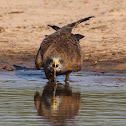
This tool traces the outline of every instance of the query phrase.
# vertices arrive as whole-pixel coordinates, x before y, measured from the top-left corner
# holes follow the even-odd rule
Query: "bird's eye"
[[[54,60],[51,59],[49,59],[49,63],[50,63]]]
[[[60,60],[60,63],[63,64],[65,62],[62,60]]]

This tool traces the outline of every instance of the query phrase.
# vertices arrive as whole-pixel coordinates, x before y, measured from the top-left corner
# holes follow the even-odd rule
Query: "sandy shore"
[[[80,41],[83,52],[83,58],[84,62],[83,69],[84,70],[103,72],[126,72],[126,0],[110,0],[112,1],[106,0],[60,0],[62,1],[57,0],[53,1],[54,0],[36,0],[38,1],[32,0],[1,0],[0,3],[0,70],[15,70],[14,64],[21,66],[25,66],[29,68],[34,68],[34,59],[41,42],[45,35],[52,34],[54,31],[46,25],[51,24],[57,25],[61,27],[67,24],[82,18],[90,16],[96,16],[89,21],[83,23],[73,30],[73,33],[79,33],[85,35],[85,38]]]

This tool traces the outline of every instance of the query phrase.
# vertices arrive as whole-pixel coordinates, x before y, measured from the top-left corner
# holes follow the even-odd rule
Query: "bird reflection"
[[[43,116],[41,117],[44,118],[48,119],[48,121],[53,123],[54,124],[59,124],[60,122],[60,126],[64,126],[66,122],[66,120],[73,118],[74,118],[74,116],[78,115],[78,111],[80,108],[81,100],[80,96],[80,92],[73,93],[71,87],[70,89],[69,85],[65,85],[58,83],[57,84],[53,83],[47,83],[44,88],[42,95],[41,97],[39,93],[40,92],[35,92],[34,98],[34,102],[39,116]]]

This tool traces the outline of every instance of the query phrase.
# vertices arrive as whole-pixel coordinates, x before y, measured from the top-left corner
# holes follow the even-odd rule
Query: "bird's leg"
[[[50,84],[52,81],[52,79],[51,78],[48,79],[49,81]]]
[[[69,77],[70,73],[67,73],[66,76],[65,83],[68,84],[69,82]]]

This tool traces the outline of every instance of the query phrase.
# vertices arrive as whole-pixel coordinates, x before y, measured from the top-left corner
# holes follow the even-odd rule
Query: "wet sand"
[[[90,16],[96,16],[89,21],[83,23],[73,30],[73,33],[78,33],[86,36],[80,42],[82,49],[83,58],[84,62],[82,69],[88,71],[93,71],[101,73],[107,72],[111,73],[112,72],[126,72],[126,48],[125,44],[126,38],[126,1],[124,0],[90,0],[66,0],[60,1],[56,0],[54,1],[50,0],[44,1],[40,0],[36,1],[32,0],[10,0],[12,1],[6,0],[1,0],[0,3],[0,70],[15,70],[14,64],[21,66],[25,66],[28,68],[34,68],[34,59],[41,42],[45,35],[51,34],[55,31],[47,26],[49,24],[53,25],[57,25],[61,27],[67,24],[82,18]]]

